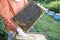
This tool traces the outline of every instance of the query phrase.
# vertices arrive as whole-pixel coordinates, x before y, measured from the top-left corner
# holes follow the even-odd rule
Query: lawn
[[[60,21],[55,20],[54,18],[47,15],[48,14],[43,14],[45,15],[40,19],[39,20],[35,25],[35,30],[34,28],[33,32],[42,32],[48,36],[46,37],[50,40],[60,40]]]

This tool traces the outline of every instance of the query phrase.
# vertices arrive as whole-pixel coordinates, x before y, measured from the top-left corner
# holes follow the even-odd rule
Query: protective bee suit
[[[0,14],[3,18],[6,28],[8,31],[8,40],[13,40],[13,39],[15,35],[17,31],[18,33],[18,34],[23,36],[24,35],[26,34],[22,31],[22,29],[17,26],[11,19],[16,15],[19,13],[17,12],[19,12],[28,4],[27,0],[0,0]]]

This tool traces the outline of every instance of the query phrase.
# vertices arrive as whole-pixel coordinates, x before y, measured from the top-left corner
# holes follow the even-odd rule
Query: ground
[[[53,17],[46,15],[48,14],[43,14],[45,15],[36,23],[35,28],[33,31],[36,32],[41,32],[47,35],[47,38],[51,40],[60,40],[60,21],[55,20]]]

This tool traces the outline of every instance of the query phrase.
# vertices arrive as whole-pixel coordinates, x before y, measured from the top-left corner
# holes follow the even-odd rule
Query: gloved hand
[[[13,0],[16,2],[23,1],[21,0]]]
[[[25,37],[28,35],[19,27],[16,29],[19,35]]]

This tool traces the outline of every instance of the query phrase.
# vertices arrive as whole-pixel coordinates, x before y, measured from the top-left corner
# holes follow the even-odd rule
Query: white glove
[[[14,0],[15,2],[19,2],[23,0]]]
[[[22,29],[18,27],[17,29],[16,29],[19,35],[24,37],[27,36],[25,32],[24,33]]]

